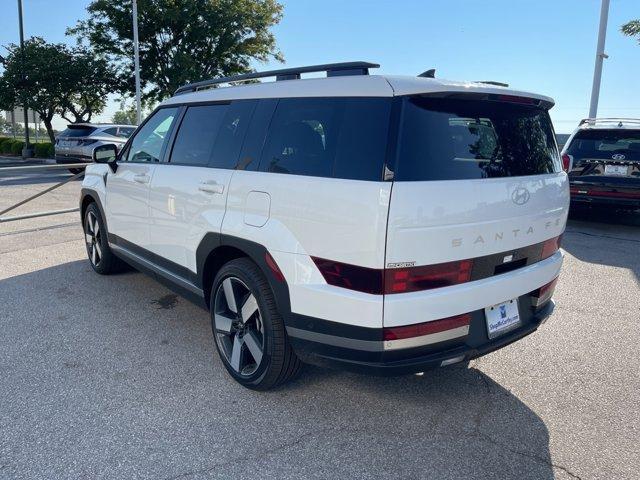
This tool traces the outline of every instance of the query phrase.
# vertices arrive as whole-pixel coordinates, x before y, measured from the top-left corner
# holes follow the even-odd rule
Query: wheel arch
[[[267,263],[268,249],[261,244],[233,236],[209,233],[203,239],[197,249],[196,256],[198,279],[203,291],[206,304],[209,308],[210,298],[213,281],[218,272],[223,265],[237,258],[248,258],[256,264],[267,280],[276,300],[277,307],[282,316],[286,316],[290,311],[289,291],[286,280],[278,279]]]
[[[98,193],[94,191],[89,189],[84,188],[81,190],[80,207],[81,223],[84,222],[84,218],[86,211],[90,203],[95,203],[100,212],[103,222],[108,231],[107,219]]]

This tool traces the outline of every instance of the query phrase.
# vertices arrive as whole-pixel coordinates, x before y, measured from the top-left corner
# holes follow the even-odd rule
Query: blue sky
[[[551,114],[558,133],[570,133],[580,119],[587,116],[592,81],[600,6],[600,0],[324,0],[284,0],[284,18],[274,31],[287,66],[354,60],[373,61],[382,64],[381,73],[406,74],[414,75],[430,68],[436,68],[438,77],[463,80],[488,79],[506,82],[515,88],[546,94],[557,100]],[[634,18],[640,18],[640,0],[611,0],[606,50],[610,57],[605,62],[598,116],[640,116],[640,44],[618,32],[620,25]],[[84,16],[88,0],[24,0],[25,36],[38,35],[49,41],[74,41],[65,37],[65,29]],[[6,1],[0,19],[0,45],[18,41],[16,1]],[[109,108],[98,120],[108,120],[118,105],[112,101]],[[258,65],[258,69],[276,68],[280,64]],[[64,126],[64,121],[57,121],[57,127]]]

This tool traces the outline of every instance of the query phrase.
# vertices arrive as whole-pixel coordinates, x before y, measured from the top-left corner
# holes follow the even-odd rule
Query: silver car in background
[[[58,164],[91,162],[93,151],[96,147],[106,144],[115,144],[119,151],[137,127],[130,125],[100,124],[86,123],[79,123],[77,124],[69,124],[66,130],[65,130],[57,136],[55,144],[55,159]],[[78,173],[82,169],[69,169],[73,173]]]

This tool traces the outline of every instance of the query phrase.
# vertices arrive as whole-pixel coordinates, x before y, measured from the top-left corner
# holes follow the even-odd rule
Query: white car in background
[[[86,163],[92,161],[93,152],[96,147],[107,144],[113,144],[120,148],[124,145],[136,128],[136,126],[126,125],[83,123],[69,124],[65,130],[57,136],[54,147],[56,163],[60,164],[73,163]],[[70,169],[71,173],[77,173],[82,169]]]

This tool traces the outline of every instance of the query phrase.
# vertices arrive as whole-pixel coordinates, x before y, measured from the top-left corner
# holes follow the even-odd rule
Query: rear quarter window
[[[547,111],[536,107],[483,100],[410,97],[404,99],[395,174],[395,181],[453,180],[536,175],[560,171],[559,157],[552,126]]]
[[[279,101],[271,122],[261,157],[259,170],[276,173],[361,180],[381,181],[387,141],[391,103],[389,98],[287,98]]]

